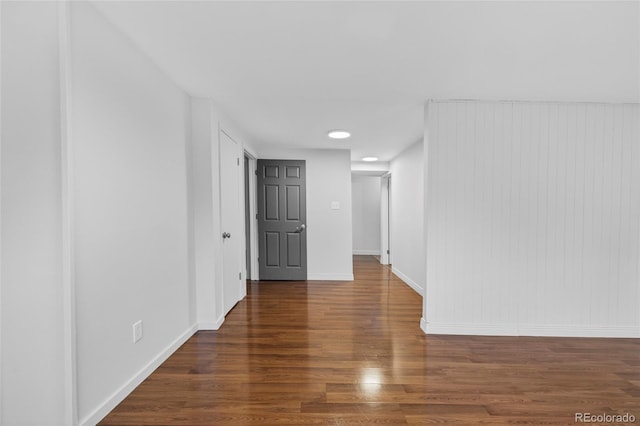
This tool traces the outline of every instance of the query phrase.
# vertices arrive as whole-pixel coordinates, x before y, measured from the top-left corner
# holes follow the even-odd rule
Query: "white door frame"
[[[249,180],[248,184],[249,190],[249,212],[243,210],[243,218],[249,215],[250,231],[249,239],[250,241],[250,277],[247,272],[246,261],[244,263],[244,275],[247,279],[254,280],[259,280],[258,249],[258,245],[257,240],[258,236],[257,227],[257,195],[256,191],[257,183],[256,177],[257,163],[257,156],[244,147],[244,155],[249,159]],[[242,191],[242,198],[244,201],[245,193],[244,195],[245,185],[244,178],[245,174],[242,173],[243,178]],[[243,240],[243,254],[246,249],[246,228]],[[243,293],[246,295],[246,285]],[[245,204],[243,200],[243,209]]]
[[[381,178],[380,204],[381,212],[381,232],[380,239],[381,243],[380,250],[380,263],[384,265],[391,264],[390,242],[391,228],[391,189],[390,185],[391,177],[391,173],[386,173]]]

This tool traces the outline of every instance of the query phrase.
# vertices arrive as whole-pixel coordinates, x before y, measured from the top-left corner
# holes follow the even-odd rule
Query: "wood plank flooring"
[[[574,413],[611,414],[633,413],[640,424],[640,339],[581,339],[445,336],[425,336],[420,329],[421,297],[369,256],[355,256],[354,261],[355,282],[249,282],[248,296],[233,309],[219,331],[198,332],[104,419],[100,425],[351,425],[456,423],[461,424],[574,424]]]

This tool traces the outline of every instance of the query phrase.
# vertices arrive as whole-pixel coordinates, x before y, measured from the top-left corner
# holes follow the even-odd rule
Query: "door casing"
[[[381,230],[380,262],[381,264],[386,265],[391,264],[391,194],[391,175],[388,173],[383,175],[381,181]]]
[[[259,274],[261,280],[307,280],[306,184],[306,162],[302,160],[258,160],[258,183],[257,188],[258,196]]]

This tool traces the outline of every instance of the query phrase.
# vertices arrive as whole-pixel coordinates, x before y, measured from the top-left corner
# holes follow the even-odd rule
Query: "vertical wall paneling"
[[[640,336],[640,297],[638,265],[640,261],[640,188],[639,105],[630,104],[445,101],[430,101],[425,112],[426,210],[426,294],[423,328],[432,333],[596,336]]]

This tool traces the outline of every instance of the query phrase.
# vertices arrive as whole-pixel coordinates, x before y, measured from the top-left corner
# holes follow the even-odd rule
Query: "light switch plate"
[[[142,320],[140,320],[133,324],[133,343],[137,343],[143,336]]]

